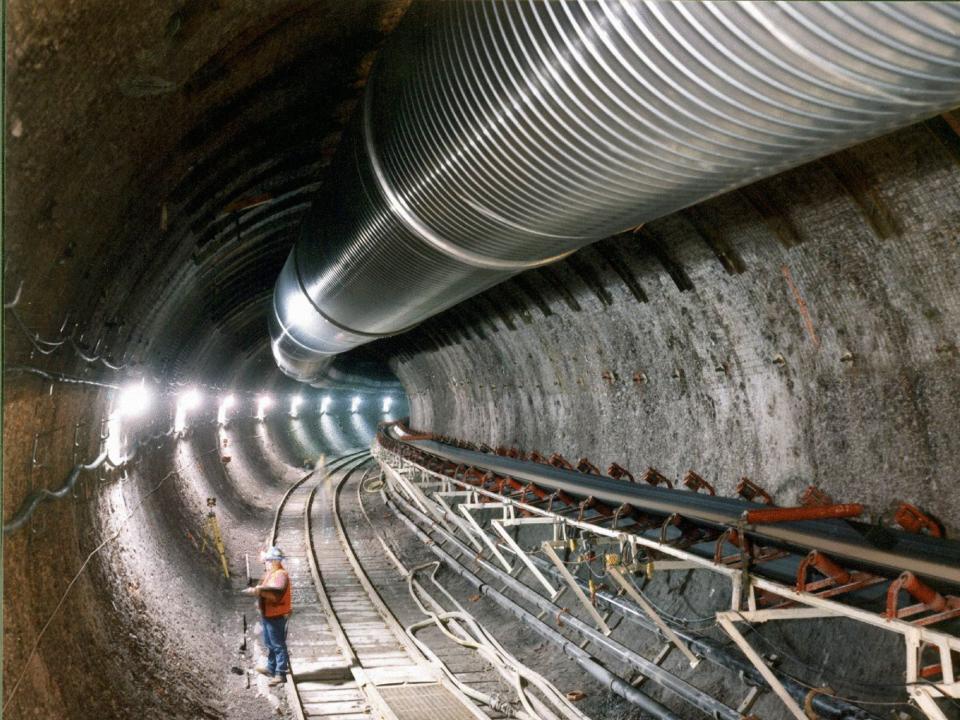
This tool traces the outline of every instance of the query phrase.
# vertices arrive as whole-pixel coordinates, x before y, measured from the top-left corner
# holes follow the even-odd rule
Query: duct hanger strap
[[[477,268],[510,272],[519,272],[544,266],[562,260],[577,250],[570,250],[545,258],[530,260],[504,260],[469,251],[441,237],[416,215],[401,195],[394,190],[380,161],[375,145],[370,117],[371,92],[367,92],[364,99],[363,130],[364,143],[370,166],[378,188],[385,198],[388,208],[403,225],[419,239],[435,250],[466,265]]]

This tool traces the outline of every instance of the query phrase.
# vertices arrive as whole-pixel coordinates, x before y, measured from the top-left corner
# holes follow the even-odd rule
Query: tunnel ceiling
[[[211,354],[220,359],[210,369],[215,375],[224,357],[248,359],[266,373],[273,365],[263,354],[269,293],[312,196],[322,189],[326,167],[363,88],[378,47],[402,15],[408,2],[352,2],[224,3],[217,0],[189,0],[184,3],[11,3],[8,9],[7,170],[5,283],[10,299],[22,281],[19,317],[44,340],[72,335],[84,352],[133,369],[144,363],[152,374],[174,379],[198,370],[198,357]],[[82,363],[73,352],[59,352],[44,361],[44,369],[97,375],[102,365]],[[29,345],[20,331],[7,332],[7,363],[31,363]]]

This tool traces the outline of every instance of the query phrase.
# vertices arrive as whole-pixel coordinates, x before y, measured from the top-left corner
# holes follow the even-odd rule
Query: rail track
[[[284,549],[293,592],[294,613],[290,623],[289,642],[291,669],[286,686],[287,698],[298,719],[351,720],[382,718],[389,720],[447,719],[454,720],[486,720],[486,716],[445,678],[439,666],[424,656],[384,603],[355,554],[338,511],[338,494],[343,485],[372,459],[368,451],[364,450],[342,455],[299,481],[287,491],[278,507],[268,542]]]

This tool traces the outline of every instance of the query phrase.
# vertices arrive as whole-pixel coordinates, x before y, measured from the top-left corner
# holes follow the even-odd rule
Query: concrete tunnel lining
[[[84,354],[108,360],[88,363],[70,345],[40,353],[4,310],[4,363],[108,384],[147,377],[161,393],[153,413],[130,426],[134,435],[167,429],[176,391],[195,384],[211,399],[222,391],[306,395],[312,407],[296,422],[280,411],[257,424],[248,403],[224,432],[214,429],[210,405],[187,439],[151,449],[124,473],[85,474],[68,499],[43,504],[27,530],[4,538],[4,704],[21,673],[24,680],[4,714],[11,717],[256,717],[271,710],[259,696],[234,692],[238,612],[208,549],[201,553],[206,497],[214,497],[234,570],[255,547],[284,487],[302,475],[304,461],[367,442],[382,414],[369,402],[363,413],[315,415],[322,391],[296,388],[273,365],[265,327],[271,289],[309,205],[305,198],[330,186],[329,161],[360,98],[373,58],[407,7],[405,2],[246,4],[230,8],[214,0],[189,0],[172,7],[136,2],[87,9],[78,4],[8,3],[4,295],[9,303],[22,283],[17,316],[44,340],[72,337]],[[817,484],[838,501],[864,501],[872,515],[889,518],[897,502],[909,501],[937,515],[952,536],[960,527],[960,505],[952,483],[960,471],[960,372],[960,114],[952,111],[648,223],[641,230],[602,241],[555,265],[527,272],[458,305],[401,336],[379,341],[349,357],[376,386],[394,374],[408,399],[411,426],[484,443],[622,464],[636,471],[652,465],[674,479],[693,468],[728,496],[743,474],[762,484],[781,504],[795,504],[806,485]],[[110,390],[4,372],[4,519],[34,487],[56,488],[77,460],[95,457]],[[855,673],[868,678],[897,677],[901,658],[887,636],[868,637],[862,648],[837,641],[831,626],[807,620],[795,631],[772,630],[771,641],[806,660],[818,682]],[[708,615],[718,601],[697,579],[677,576],[654,595],[679,615]],[[539,640],[490,606],[476,612],[519,646],[537,649]],[[626,704],[592,688],[583,707],[594,717],[634,717]],[[730,703],[737,701],[722,674],[705,674],[703,685]],[[415,558],[422,550],[386,520],[384,530]],[[570,667],[540,647],[552,677],[570,677]],[[66,597],[62,594],[91,551],[120,531],[90,562]],[[891,697],[893,689],[846,686],[849,692]],[[274,199],[258,208],[227,210],[261,195]],[[782,711],[766,696],[757,707],[769,718]],[[32,659],[27,655],[47,619],[53,618]]]

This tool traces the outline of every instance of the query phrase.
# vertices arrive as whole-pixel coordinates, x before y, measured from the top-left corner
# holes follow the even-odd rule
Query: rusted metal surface
[[[715,488],[697,473],[691,470],[689,470],[682,480],[682,484],[694,492],[700,492],[701,490],[712,496],[716,496]]]
[[[923,627],[960,617],[960,597],[952,595],[944,595],[935,590],[908,571],[903,573],[898,579],[889,585],[886,596],[886,617],[890,619],[905,619],[912,624]],[[899,603],[901,591],[905,591],[913,598],[919,603],[900,608]]]
[[[824,491],[813,485],[809,485],[800,497],[800,504],[807,507],[818,506],[824,506],[833,504],[833,499]]]
[[[585,457],[583,457],[578,459],[576,469],[581,472],[585,472],[596,475],[601,475],[600,470]]]
[[[634,476],[625,468],[616,463],[613,463],[607,467],[607,475],[615,479],[622,480],[626,480],[630,482],[636,482]]]
[[[759,524],[835,518],[848,518],[862,515],[864,508],[862,504],[851,503],[823,506],[774,508],[759,510],[750,510],[745,512],[745,518],[748,523]]]
[[[770,505],[774,504],[771,496],[761,487],[746,477],[742,477],[735,489],[735,492],[746,500]]]
[[[664,486],[670,489],[673,489],[673,483],[655,468],[649,467],[641,477],[640,480],[654,486]]]
[[[908,532],[917,533],[925,533],[935,537],[943,537],[944,533],[941,523],[915,506],[907,503],[901,503],[894,515],[895,522]]]

